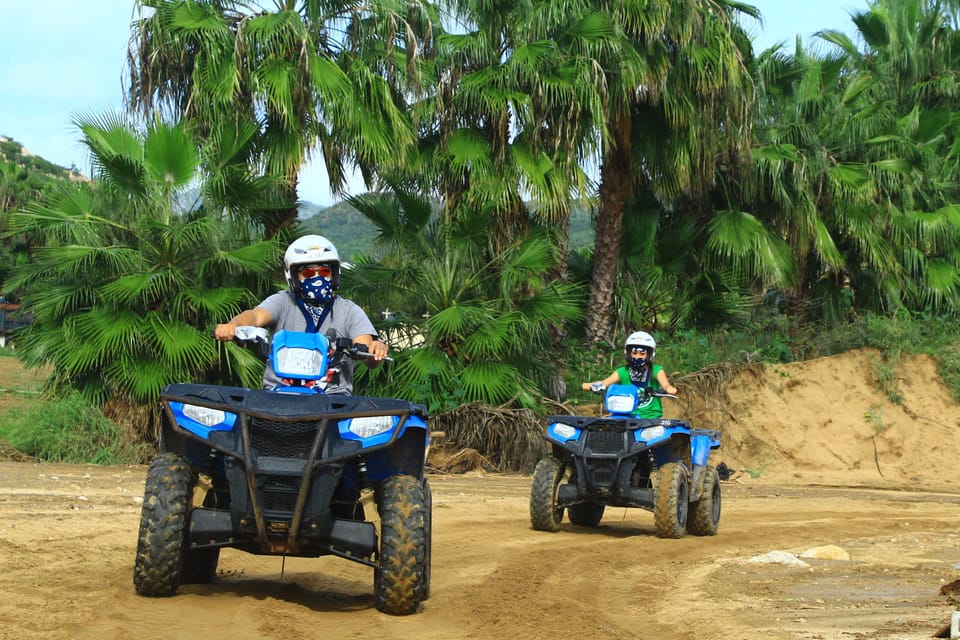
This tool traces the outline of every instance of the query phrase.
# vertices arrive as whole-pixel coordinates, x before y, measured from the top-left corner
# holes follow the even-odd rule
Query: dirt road
[[[723,484],[723,513],[717,537],[665,540],[655,537],[652,515],[642,510],[610,509],[597,530],[564,525],[555,535],[531,530],[528,517],[529,478],[518,476],[432,476],[434,495],[433,595],[414,616],[394,617],[378,613],[373,606],[371,570],[342,559],[268,559],[226,549],[215,584],[184,587],[175,598],[147,599],[133,593],[132,570],[145,468],[79,466],[0,462],[0,639],[165,639],[414,638],[426,640],[521,638],[764,639],[846,640],[928,638],[949,623],[956,604],[939,590],[960,576],[960,494],[903,487],[815,487],[745,477]],[[804,551],[828,545],[837,545],[850,559],[797,559]],[[803,566],[748,561],[780,550],[770,558],[805,562]]]

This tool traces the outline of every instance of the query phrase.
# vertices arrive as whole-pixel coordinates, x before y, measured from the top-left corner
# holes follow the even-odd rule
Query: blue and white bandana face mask
[[[650,380],[651,367],[649,362],[645,359],[638,358],[634,358],[629,361],[628,368],[632,384],[639,386],[646,386]]]
[[[321,276],[317,276],[305,280],[300,284],[301,296],[306,303],[314,305],[325,303],[331,301],[334,296],[334,291],[330,280]]]

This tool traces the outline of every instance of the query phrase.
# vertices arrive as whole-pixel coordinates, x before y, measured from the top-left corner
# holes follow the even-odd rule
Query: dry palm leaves
[[[453,472],[470,458],[476,466],[489,471],[530,471],[547,450],[541,435],[544,428],[542,418],[530,410],[483,406],[478,404],[468,404],[431,418],[431,429],[446,432],[443,441],[431,449],[431,465],[442,471]],[[443,460],[449,460],[453,467],[447,470],[441,466]]]
[[[741,364],[722,363],[709,366],[676,379],[675,384],[681,391],[677,400],[681,408],[677,413],[678,417],[683,417],[696,423],[698,427],[719,428],[731,420],[738,420],[729,410],[730,401],[727,392],[728,386],[737,374],[753,369],[762,368],[762,364],[755,363]]]

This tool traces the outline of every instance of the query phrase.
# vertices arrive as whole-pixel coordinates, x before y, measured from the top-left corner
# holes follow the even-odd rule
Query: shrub
[[[25,408],[10,409],[0,424],[0,438],[24,454],[50,462],[110,464],[137,463],[144,458],[144,445],[130,441],[118,425],[104,417],[100,411],[81,398],[78,393],[72,392],[60,398],[36,401]]]

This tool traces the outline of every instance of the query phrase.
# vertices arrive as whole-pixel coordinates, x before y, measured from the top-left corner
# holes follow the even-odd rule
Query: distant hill
[[[307,203],[300,208],[300,220],[303,230],[307,233],[314,233],[325,236],[333,242],[342,256],[349,258],[359,253],[370,253],[375,251],[374,240],[377,234],[376,226],[346,202],[342,202],[328,207]],[[578,205],[574,205],[571,212],[570,245],[573,250],[593,245],[594,237],[590,211]]]
[[[59,182],[82,180],[87,179],[74,168],[65,168],[31,153],[15,140],[0,134],[0,212],[10,210],[42,198],[44,191]]]
[[[43,200],[46,194],[57,185],[67,182],[87,179],[77,171],[62,167],[29,152],[18,142],[9,137],[0,135],[0,215]],[[4,237],[0,242],[0,284],[5,280],[11,267],[19,261],[27,259],[26,247],[21,240]],[[0,299],[16,301],[16,297],[12,292],[4,291],[0,293]],[[0,221],[0,228],[5,227],[5,215]],[[10,310],[0,310],[0,321],[4,318],[3,314]],[[0,327],[0,333],[4,333],[10,327]]]
[[[374,240],[377,234],[376,226],[350,205],[343,202],[327,207],[308,203],[300,208],[300,221],[304,232],[322,235],[332,241],[342,258],[349,259],[359,253],[372,253],[374,249]]]

